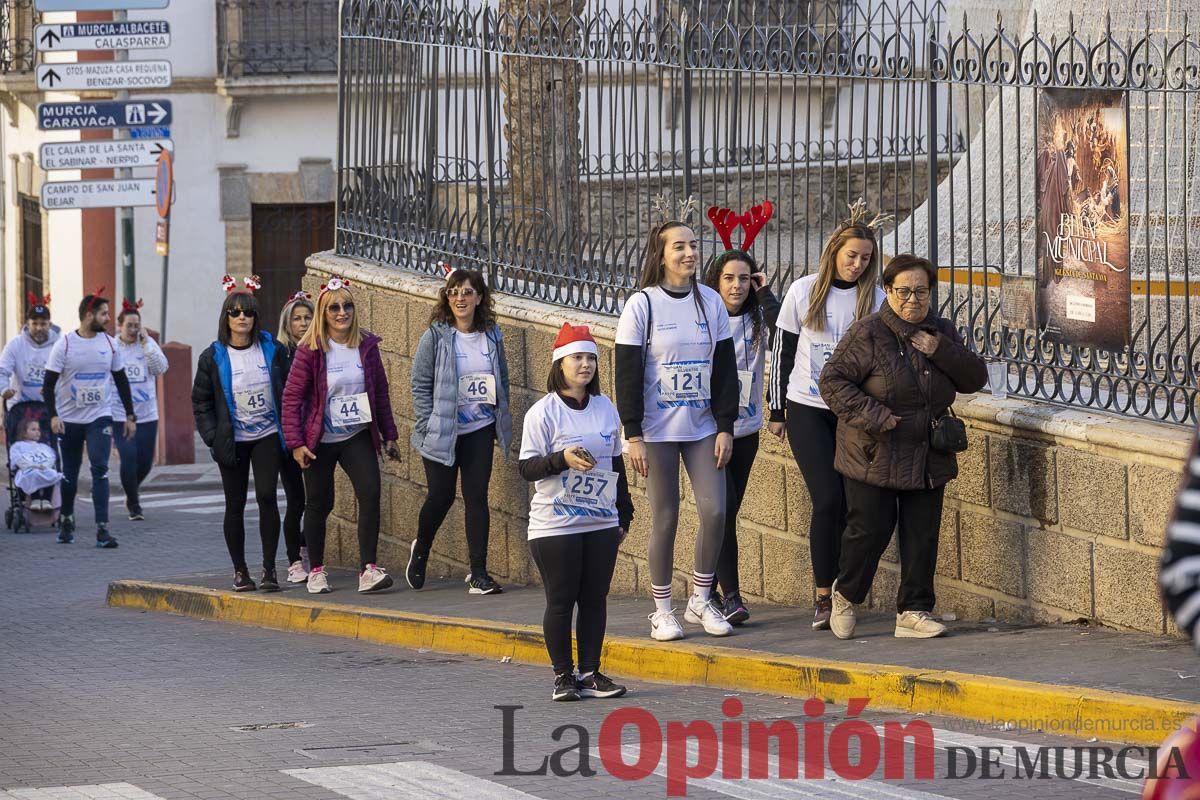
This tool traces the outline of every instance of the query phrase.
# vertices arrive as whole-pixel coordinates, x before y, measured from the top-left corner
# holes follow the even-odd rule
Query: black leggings
[[[423,458],[428,488],[427,497],[419,513],[417,539],[418,547],[427,553],[431,549],[436,534],[454,502],[456,478],[461,469],[461,488],[465,506],[465,526],[472,575],[486,574],[490,519],[488,503],[488,488],[492,470],[495,427],[494,423],[482,429],[458,437],[455,450],[455,465],[448,466]]]
[[[323,566],[327,519],[334,506],[334,467],[339,463],[347,475],[354,490],[358,505],[357,531],[360,553],[360,569],[376,562],[380,523],[381,480],[378,460],[370,429],[364,429],[350,438],[339,442],[322,442],[316,449],[316,458],[303,473],[307,499],[305,507],[303,533],[312,567]]]
[[[301,529],[301,520],[303,515],[306,499],[304,486],[303,473],[298,464],[289,454],[285,454],[281,462],[280,477],[286,497],[286,511],[283,518],[283,533],[289,565],[301,559],[300,548],[305,542]]]
[[[727,596],[740,593],[738,565],[737,519],[752,469],[759,447],[759,434],[751,434],[734,439],[732,456],[725,468],[726,484],[726,502],[725,531],[721,553],[717,567],[716,578],[721,591]]]
[[[226,543],[235,569],[246,570],[244,516],[251,468],[254,476],[255,496],[260,514],[259,524],[264,569],[273,569],[279,539],[280,519],[276,494],[277,482],[283,450],[278,435],[272,434],[251,442],[235,442],[237,462],[235,467],[219,466],[225,497],[224,532]]]
[[[542,577],[547,603],[543,621],[544,638],[555,672],[559,674],[572,671],[572,616],[577,605],[576,635],[580,674],[599,670],[607,616],[607,597],[615,565],[619,542],[619,531],[616,527],[592,532],[543,537],[529,542],[532,555]]]
[[[787,437],[811,498],[812,511],[809,534],[811,559],[815,586],[819,588],[830,588],[838,573],[841,540],[846,524],[846,501],[842,476],[834,470],[837,416],[828,410],[788,401],[786,421]]]

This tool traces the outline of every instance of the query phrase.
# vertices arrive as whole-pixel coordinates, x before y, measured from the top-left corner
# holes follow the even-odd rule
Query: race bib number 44
[[[335,396],[330,399],[330,416],[334,424],[339,427],[345,427],[371,422],[372,416],[368,396],[365,392],[351,395]]]
[[[660,365],[658,370],[660,399],[667,401],[702,401],[712,399],[708,384],[709,364],[705,362],[668,363]]]
[[[567,505],[597,509],[607,509],[615,507],[617,479],[617,473],[598,469],[593,469],[587,472],[568,470],[563,477],[564,486],[563,500]]]
[[[488,373],[476,373],[460,377],[458,383],[458,406],[477,404],[496,405],[497,401],[495,375]]]

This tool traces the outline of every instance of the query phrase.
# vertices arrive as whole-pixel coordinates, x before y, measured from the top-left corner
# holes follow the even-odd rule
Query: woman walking
[[[811,498],[809,540],[816,599],[812,628],[827,629],[832,608],[831,588],[838,569],[842,536],[847,519],[843,477],[834,468],[838,420],[821,395],[818,384],[822,370],[851,324],[878,310],[885,297],[877,285],[880,257],[875,231],[888,218],[877,216],[867,223],[865,204],[861,199],[850,207],[850,216],[831,235],[822,251],[817,272],[794,281],[787,292],[777,322],[772,377],[769,388],[770,417],[769,430],[780,439],[787,438]]]
[[[304,490],[303,473],[294,458],[284,457],[281,463],[280,479],[283,485],[287,505],[283,520],[283,533],[289,566],[287,578],[288,583],[302,583],[307,581],[310,563],[301,528],[301,521],[306,500]],[[285,385],[297,347],[312,322],[315,307],[308,292],[299,291],[287,301],[281,310],[277,340],[283,347],[286,356]]]
[[[331,589],[324,563],[327,518],[334,506],[334,470],[340,464],[354,490],[358,506],[357,532],[360,558],[359,593],[378,591],[391,587],[394,579],[376,564],[379,533],[381,480],[377,453],[383,448],[390,459],[399,460],[398,435],[391,410],[387,377],[379,351],[380,337],[360,328],[349,281],[334,275],[320,290],[312,323],[298,344],[283,394],[283,426],[285,442],[304,475],[306,500],[303,535],[312,563],[307,582],[308,593],[328,593]]]
[[[142,301],[132,304],[127,300],[122,300],[122,310],[117,317],[118,325],[117,346],[120,350],[131,392],[138,424],[134,439],[117,437],[114,442],[120,458],[120,477],[129,519],[136,521],[144,520],[138,489],[152,469],[157,438],[158,420],[156,377],[168,371],[168,360],[157,342],[147,336],[141,324],[140,312]],[[118,398],[113,406],[114,419],[124,411]]]
[[[726,469],[726,506],[724,536],[716,573],[717,584],[725,596],[713,595],[725,619],[733,625],[743,624],[751,616],[740,594],[737,531],[737,520],[759,446],[759,433],[763,425],[764,369],[767,342],[780,310],[780,303],[767,284],[767,275],[760,270],[749,250],[758,234],[772,216],[773,206],[767,201],[743,215],[736,215],[728,209],[710,209],[709,214],[727,250],[710,259],[703,283],[720,294],[732,328],[739,389],[738,413],[733,432],[733,451]],[[736,225],[742,226],[746,234],[740,248],[733,249],[731,235]]]
[[[894,257],[882,274],[888,303],[851,327],[828,362],[820,379],[820,392],[838,419],[835,467],[845,478],[848,511],[839,570],[833,589],[830,626],[837,638],[851,639],[855,626],[854,605],[866,600],[881,557],[897,528],[901,568],[895,632],[897,638],[929,638],[944,635],[946,628],[930,616],[935,604],[934,578],[945,485],[957,476],[956,452],[966,449],[965,429],[949,410],[958,393],[976,393],[988,382],[985,362],[966,348],[952,321],[938,316],[929,303],[937,272],[929,260],[908,253]]]
[[[672,605],[672,577],[679,510],[679,465],[681,458],[693,488],[701,524],[694,554],[693,589],[683,617],[716,637],[730,634],[732,627],[710,597],[725,534],[726,480],[722,472],[732,455],[734,424],[739,412],[735,352],[727,313],[718,293],[696,281],[698,242],[690,226],[677,219],[661,223],[651,230],[646,249],[639,291],[628,299],[619,320],[616,337],[616,383],[617,403],[633,468],[645,478],[653,517],[648,556],[655,611],[649,615],[652,638],[663,642],[684,637]]]
[[[455,482],[460,475],[470,567],[466,581],[469,593],[484,595],[502,592],[500,585],[487,573],[487,557],[490,523],[488,490],[496,441],[507,459],[512,440],[512,420],[509,408],[509,375],[502,334],[495,320],[490,291],[479,271],[454,269],[440,290],[429,328],[420,339],[412,366],[412,393],[416,418],[411,439],[412,446],[421,454],[429,490],[419,515],[417,535],[411,545],[405,580],[414,590],[424,587],[429,554],[437,532],[455,500]]]
[[[267,332],[261,330],[258,303],[252,291],[261,287],[256,278],[245,278],[246,291],[238,291],[234,279],[226,275],[223,284],[228,293],[221,307],[217,338],[200,356],[192,392],[192,403],[197,429],[218,465],[225,495],[224,536],[235,570],[234,591],[255,591],[246,563],[244,514],[251,469],[254,475],[255,497],[260,514],[259,530],[263,553],[263,570],[259,585],[263,591],[279,591],[274,562],[279,538],[280,520],[276,495],[277,481],[283,450],[279,412],[285,367],[283,350]]]
[[[619,697],[627,691],[599,672],[607,615],[607,597],[619,546],[634,516],[624,468],[619,417],[612,401],[600,394],[598,348],[587,327],[564,324],[555,341],[546,393],[525,415],[519,465],[522,477],[536,485],[529,516],[528,534],[530,549],[543,581],[547,602],[543,622],[544,638],[556,674],[552,700],[567,701],[587,697]],[[575,634],[578,645],[579,677],[575,676],[572,655],[572,619],[578,607]]]

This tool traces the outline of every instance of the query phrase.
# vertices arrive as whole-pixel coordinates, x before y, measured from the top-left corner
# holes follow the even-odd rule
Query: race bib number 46
[[[335,396],[330,399],[330,416],[334,424],[339,427],[347,427],[353,425],[363,424],[372,421],[372,416],[368,397],[365,392],[351,395]]]
[[[598,469],[593,469],[587,472],[568,470],[563,477],[564,484],[563,501],[568,505],[598,509],[607,509],[615,507],[617,478],[617,473]]]
[[[84,386],[78,388],[76,394],[76,401],[77,405],[84,407],[96,406],[102,403],[104,394],[103,387],[95,386]]]
[[[458,406],[476,404],[497,405],[496,391],[496,382],[494,374],[486,373],[476,373],[460,377],[458,383]]]
[[[702,401],[712,399],[708,384],[709,362],[664,363],[659,366],[659,396],[662,401]]]

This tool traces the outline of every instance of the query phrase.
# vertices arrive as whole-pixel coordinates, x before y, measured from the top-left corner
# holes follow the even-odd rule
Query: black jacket
[[[214,461],[220,466],[233,467],[237,464],[236,445],[230,409],[232,404],[226,393],[226,380],[221,377],[216,349],[224,347],[214,341],[200,356],[192,391],[192,404],[197,430],[205,444],[209,447]],[[286,381],[288,365],[288,348],[272,341],[273,351],[270,367],[272,390],[277,416],[282,414],[282,392]],[[228,364],[228,356],[222,352],[222,359]]]

